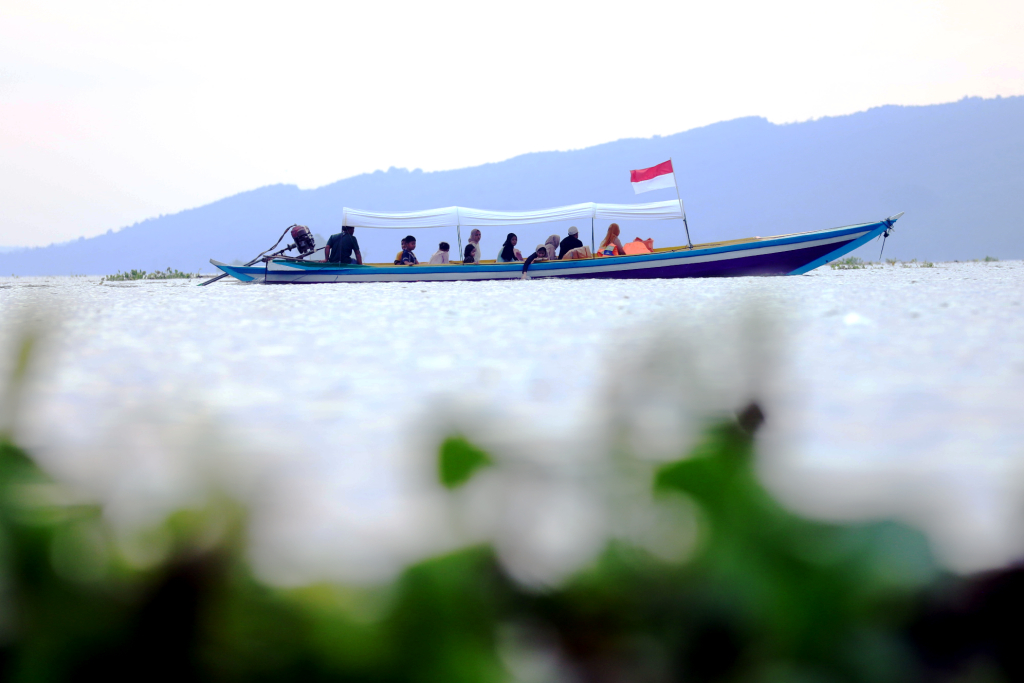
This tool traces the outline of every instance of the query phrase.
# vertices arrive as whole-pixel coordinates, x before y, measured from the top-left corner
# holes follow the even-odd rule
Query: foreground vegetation
[[[473,683],[491,681],[829,681],[859,683],[915,681],[1019,681],[1023,663],[1017,629],[1002,626],[1019,618],[1024,572],[1015,570],[961,579],[938,569],[921,534],[896,523],[833,524],[808,520],[786,511],[760,483],[755,471],[756,433],[765,416],[753,403],[733,419],[708,428],[698,446],[674,461],[651,467],[643,494],[621,502],[624,517],[652,504],[658,509],[690,512],[661,517],[665,540],[695,538],[687,553],[669,558],[627,533],[609,541],[597,558],[554,586],[525,586],[512,577],[491,544],[472,545],[412,565],[389,587],[319,586],[285,590],[260,583],[246,562],[246,513],[240,505],[214,497],[203,508],[172,514],[155,532],[167,539],[165,556],[144,569],[126,560],[98,506],[82,504],[47,476],[7,432],[0,435],[0,571],[5,580],[0,602],[5,637],[0,646],[0,676],[20,681],[66,681],[101,675],[114,678],[223,681],[336,681]],[[438,444],[435,483],[455,497],[486,474],[499,477],[505,464],[460,436],[452,435]],[[22,347],[8,395],[16,396],[29,366],[32,346],[28,340]]]

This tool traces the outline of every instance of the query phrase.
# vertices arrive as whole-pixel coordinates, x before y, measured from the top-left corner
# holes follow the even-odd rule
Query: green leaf
[[[448,488],[456,488],[468,481],[478,469],[493,464],[487,453],[472,444],[462,436],[447,437],[440,447],[439,454],[439,478],[442,484]]]

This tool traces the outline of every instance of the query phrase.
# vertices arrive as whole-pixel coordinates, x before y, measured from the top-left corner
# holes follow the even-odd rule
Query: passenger
[[[431,264],[449,264],[449,257],[450,245],[446,242],[440,242],[438,251],[433,254],[429,262]]]
[[[394,265],[401,265],[402,261],[402,257],[406,249],[407,245],[407,238],[402,238],[401,243],[401,250],[395,255]]]
[[[544,245],[548,260],[555,260],[560,242],[559,235],[552,235],[547,238]]]
[[[622,255],[624,254],[623,246],[619,238],[620,231],[619,226],[615,223],[611,223],[606,234],[598,249],[598,253],[605,256]]]
[[[472,244],[476,249],[475,263],[478,263],[483,253],[480,244],[481,236],[481,231],[478,229],[473,229],[471,232],[468,244]]]
[[[359,247],[358,242],[354,236],[354,226],[342,226],[342,232],[331,236],[325,248],[325,258],[327,262],[349,264],[353,263],[352,257],[353,251],[355,256],[355,263],[362,265],[362,259]]]
[[[479,251],[475,243],[471,242],[465,246],[463,257],[463,265],[471,265],[478,264],[478,257]]]
[[[514,247],[517,243],[517,236],[513,233],[509,233],[496,259],[496,263],[506,263],[519,261],[523,260],[521,253]]]
[[[576,248],[584,246],[583,245],[582,241],[578,239],[578,229],[574,226],[570,226],[567,237],[561,241],[558,252],[558,259],[560,260],[564,258],[566,254]]]
[[[536,260],[543,261],[547,260],[547,247],[544,245],[538,245],[534,253],[533,253],[524,261],[524,265],[522,271],[525,274],[532,263]]]
[[[414,250],[416,246],[416,238],[410,235],[402,240],[402,251],[400,255],[396,260],[396,265],[405,265],[410,266],[417,265],[418,261],[414,253]]]

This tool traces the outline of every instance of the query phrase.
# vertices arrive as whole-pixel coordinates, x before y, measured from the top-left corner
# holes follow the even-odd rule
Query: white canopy
[[[366,211],[344,207],[341,224],[369,228],[404,229],[461,226],[508,226],[590,218],[616,220],[653,220],[682,219],[680,203],[676,200],[639,204],[612,204],[584,203],[535,211],[513,212],[489,211],[463,207],[451,207],[412,212],[384,213]]]

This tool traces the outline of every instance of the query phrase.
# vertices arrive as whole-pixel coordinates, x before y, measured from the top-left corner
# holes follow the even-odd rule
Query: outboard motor
[[[315,242],[313,235],[308,227],[300,225],[293,225],[291,228],[291,235],[294,242],[289,248],[298,248],[301,257],[316,251]]]

